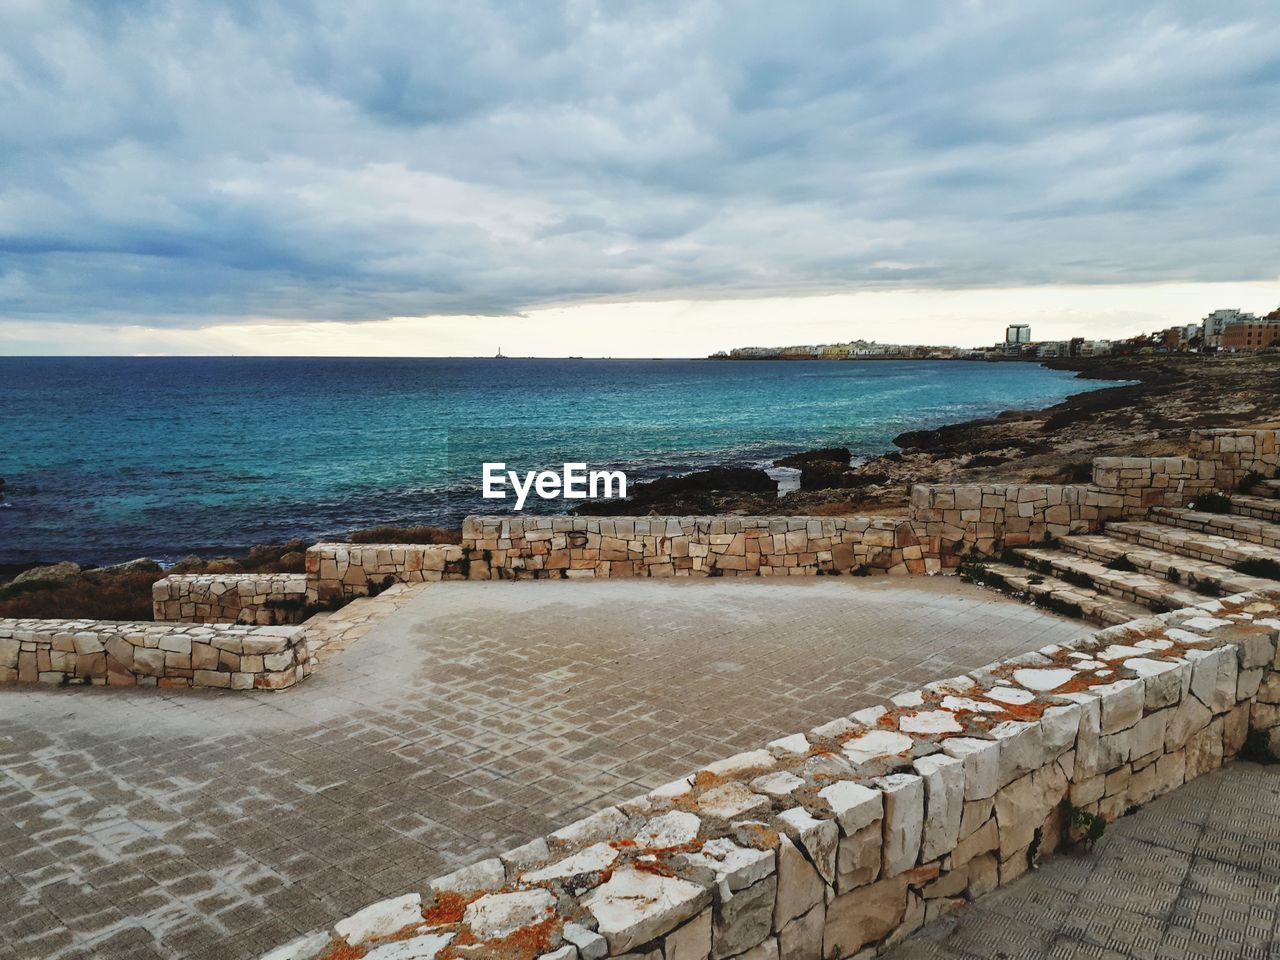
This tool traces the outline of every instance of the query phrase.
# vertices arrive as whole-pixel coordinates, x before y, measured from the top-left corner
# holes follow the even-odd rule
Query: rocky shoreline
[[[702,513],[800,515],[889,514],[905,510],[911,485],[918,483],[1025,482],[1066,483],[1087,481],[1093,457],[1119,455],[1146,456],[1176,453],[1192,429],[1280,422],[1280,357],[1209,358],[1176,356],[1045,360],[1046,367],[1074,371],[1080,379],[1136,381],[1072,395],[1058,404],[1039,410],[1006,411],[996,416],[900,434],[894,441],[899,449],[851,466],[847,448],[813,450],[778,459],[774,465],[800,468],[800,489],[780,497],[759,488],[766,471],[752,471],[751,486],[710,488],[704,475],[663,479],[661,491],[641,484],[629,501],[592,504],[591,514],[689,515]]]

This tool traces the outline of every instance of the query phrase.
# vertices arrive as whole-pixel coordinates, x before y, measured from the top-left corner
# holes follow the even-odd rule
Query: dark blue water
[[[480,462],[498,459],[524,471],[572,460],[628,471],[630,481],[721,463],[761,464],[788,452],[841,444],[866,457],[885,452],[897,433],[1019,408],[1040,407],[1102,384],[1032,365],[938,361],[812,362],[230,358],[0,358],[0,474],[7,482],[0,518],[0,562],[70,559],[104,564],[143,555],[170,559],[193,551],[207,555],[296,536],[317,537],[380,524],[455,524],[468,512],[499,512],[479,495]]]

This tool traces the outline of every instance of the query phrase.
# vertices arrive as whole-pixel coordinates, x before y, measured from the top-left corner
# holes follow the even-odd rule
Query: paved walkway
[[[890,960],[985,960],[1001,957],[1020,960],[1088,958],[1095,960],[1179,960],[1183,958],[1280,958],[1280,767],[1237,763],[1194,781],[1112,825],[1091,854],[1059,855],[1004,889],[991,893],[911,938],[889,954]]]
[[[628,798],[713,760],[1007,655],[1079,636],[1088,628],[947,578],[845,578],[779,582],[753,580],[455,583],[421,587],[401,609],[325,663],[303,686],[280,694],[230,694],[213,691],[0,688],[0,960],[161,957],[220,960],[249,957],[374,901],[560,826],[611,801]]]

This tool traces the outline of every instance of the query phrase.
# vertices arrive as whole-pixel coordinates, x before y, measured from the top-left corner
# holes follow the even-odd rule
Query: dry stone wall
[[[938,567],[929,565],[911,522],[904,518],[734,517],[627,517],[605,518],[569,517],[468,517],[463,524],[463,542],[471,561],[472,578],[513,579],[523,577],[585,578],[624,576],[672,577],[691,576],[805,576],[856,572],[921,573]]]
[[[171,575],[153,584],[153,616],[155,620],[195,623],[233,623],[271,625],[300,623],[305,617],[307,582],[305,574],[223,574]]]
[[[311,669],[311,656],[304,629],[294,626],[207,625],[116,621],[0,619],[0,682],[180,687],[216,687],[232,689],[286,689],[303,679]]]
[[[469,563],[462,548],[453,545],[358,544],[346,543],[320,543],[308,549],[305,555],[308,603],[321,603],[375,593],[395,582],[420,582],[467,578]]]
[[[1200,495],[1215,488],[1216,466],[1212,461],[1177,457],[1101,457],[1093,460],[1093,488],[1107,496],[1102,514],[1104,519],[1143,517],[1153,507],[1183,507]]]
[[[915,485],[912,490],[911,517],[929,558],[936,557],[942,567],[954,567],[962,554],[975,550],[985,554],[995,554],[1005,547],[1020,546],[1040,541],[1049,535],[1057,537],[1096,531],[1103,502],[1101,496],[1084,486],[1068,485],[967,484],[963,485]]]
[[[1215,468],[1215,484],[1218,489],[1234,489],[1248,473],[1257,473],[1266,478],[1280,478],[1280,429],[1222,429],[1195,432],[1191,433],[1191,448],[1193,457],[1213,463]]]
[[[1068,645],[1055,645],[893,697],[891,706],[863,710],[729,758],[509,851],[367,908],[269,953],[268,960],[326,960],[362,955],[367,960],[535,960],[639,960],[764,960],[869,957],[967,902],[1014,880],[1065,843],[1084,842],[1090,829],[1221,765],[1246,747],[1280,753],[1280,591],[1236,595],[1100,632]]]

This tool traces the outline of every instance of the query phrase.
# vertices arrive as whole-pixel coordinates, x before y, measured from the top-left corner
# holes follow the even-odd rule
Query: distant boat
[[[502,352],[500,346],[494,359],[508,359]]]

